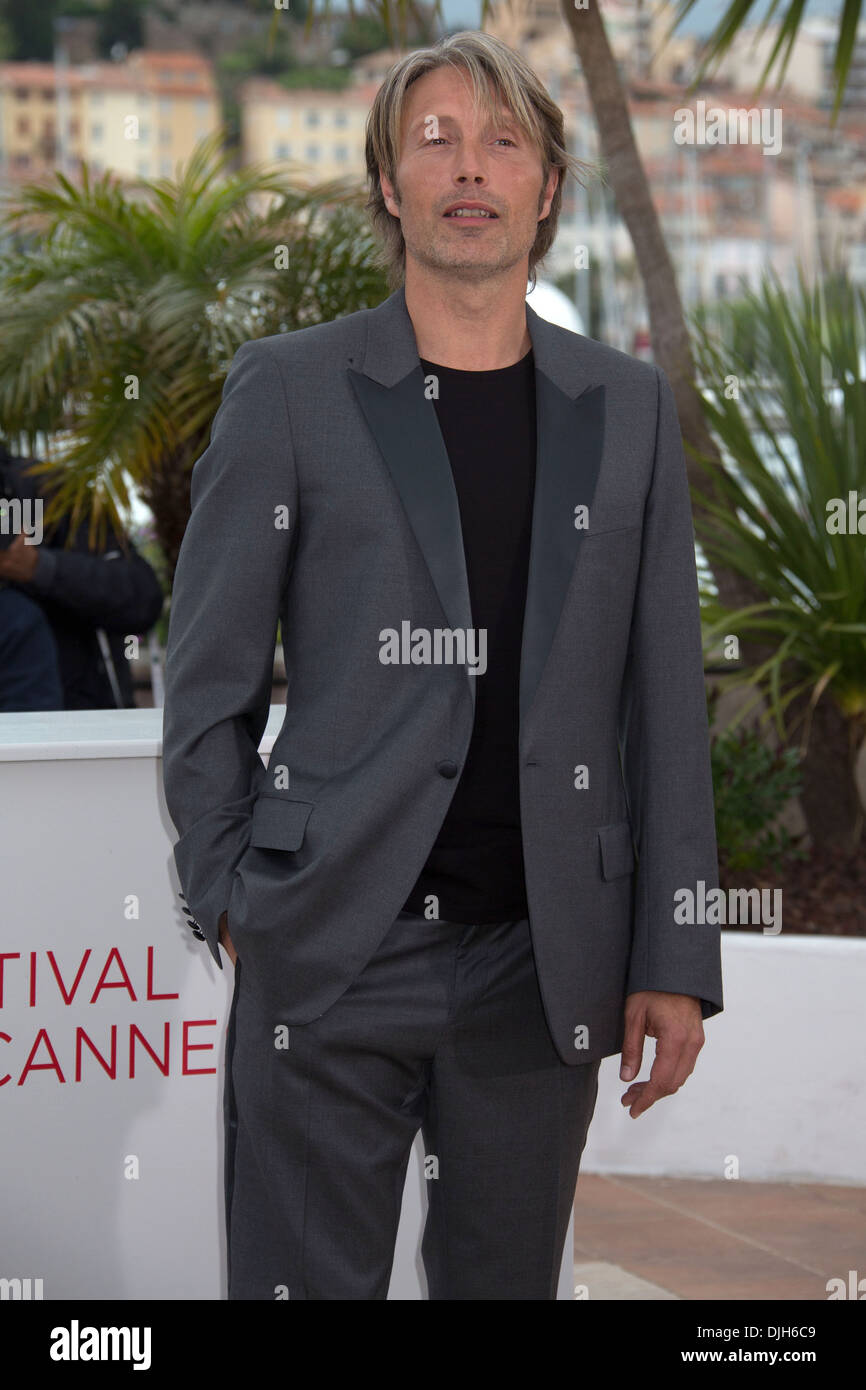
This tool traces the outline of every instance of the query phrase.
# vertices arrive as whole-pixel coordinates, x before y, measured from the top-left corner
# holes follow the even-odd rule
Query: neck
[[[509,271],[507,277],[497,276],[475,283],[457,280],[452,276],[437,277],[423,271],[419,274],[411,259],[407,258],[405,286],[406,307],[413,325],[419,357],[460,370],[494,370],[514,364],[530,350],[532,343],[527,324],[525,292],[528,278],[526,261]]]

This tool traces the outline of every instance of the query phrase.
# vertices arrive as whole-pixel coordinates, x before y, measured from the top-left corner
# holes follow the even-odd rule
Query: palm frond
[[[800,275],[795,291],[788,291],[771,273],[758,290],[747,292],[736,313],[721,310],[718,331],[695,319],[695,343],[707,419],[723,453],[721,470],[706,456],[695,456],[713,485],[693,490],[703,509],[695,527],[705,555],[752,581],[766,596],[766,603],[728,612],[705,590],[703,597],[708,643],[733,630],[772,645],[773,657],[753,669],[740,669],[735,679],[755,681],[766,695],[779,728],[794,689],[824,687],[849,719],[866,720],[866,535],[858,531],[835,534],[828,526],[828,504],[866,492],[866,301],[861,290],[836,273],[813,287]],[[751,342],[732,330],[745,305],[752,327]],[[736,393],[723,389],[733,379]]]

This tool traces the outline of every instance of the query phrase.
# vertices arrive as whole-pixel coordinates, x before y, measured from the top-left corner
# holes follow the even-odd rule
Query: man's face
[[[408,263],[414,258],[420,265],[452,273],[463,280],[482,281],[526,260],[535,241],[539,221],[547,215],[557,186],[558,170],[552,170],[543,189],[541,154],[504,108],[495,124],[488,125],[482,109],[474,109],[469,75],[462,70],[442,66],[417,79],[409,88],[403,119],[400,154],[393,185],[380,171],[382,191],[389,211],[400,218]],[[482,204],[496,216],[448,215],[448,210],[465,201]]]

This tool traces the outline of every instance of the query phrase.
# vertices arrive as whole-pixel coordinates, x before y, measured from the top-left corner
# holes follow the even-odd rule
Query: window
[[[163,146],[172,144],[172,131],[170,127],[162,126],[159,131],[159,143]]]
[[[280,108],[277,113],[277,127],[280,129],[285,129],[289,127],[291,123],[291,111],[287,108]]]
[[[318,162],[320,155],[320,149],[318,145],[307,145],[305,149],[305,159],[310,162]]]
[[[170,114],[172,110],[172,98],[164,96],[159,99],[159,110],[161,114]]]
[[[348,148],[344,145],[339,145],[334,147],[334,151],[333,152],[335,161],[340,162],[346,162],[348,159]]]
[[[28,117],[24,116],[18,116],[16,122],[16,133],[20,135],[26,135],[30,133],[30,121]]]
[[[320,113],[316,110],[307,110],[305,113],[305,123],[307,127],[317,127],[320,123]]]
[[[277,142],[274,147],[274,158],[282,160],[291,159],[291,146],[284,142]]]
[[[338,127],[346,127],[348,124],[348,114],[345,110],[339,109],[334,112],[334,125]]]
[[[104,134],[104,130],[101,123],[96,123],[91,126],[91,137],[93,141],[98,142],[102,141]]]
[[[15,99],[21,101],[28,100],[30,95],[30,90],[27,88],[16,88],[14,92]]]

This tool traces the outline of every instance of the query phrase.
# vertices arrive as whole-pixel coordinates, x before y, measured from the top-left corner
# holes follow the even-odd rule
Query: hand
[[[636,1118],[661,1098],[675,1093],[693,1071],[698,1054],[705,1042],[700,999],[689,995],[656,991],[642,991],[628,995],[625,1007],[625,1030],[620,1078],[627,1081],[637,1076],[641,1068],[644,1037],[654,1037],[657,1043],[649,1080],[632,1084],[620,1099],[623,1106],[629,1107],[632,1118]]]
[[[227,913],[225,910],[219,919],[218,934],[220,943],[226,951],[234,967],[237,962],[237,953],[231,941],[228,929],[227,918]]]
[[[24,534],[19,532],[11,546],[4,550],[0,550],[0,578],[26,583],[32,579],[38,562],[39,544],[26,544]]]

